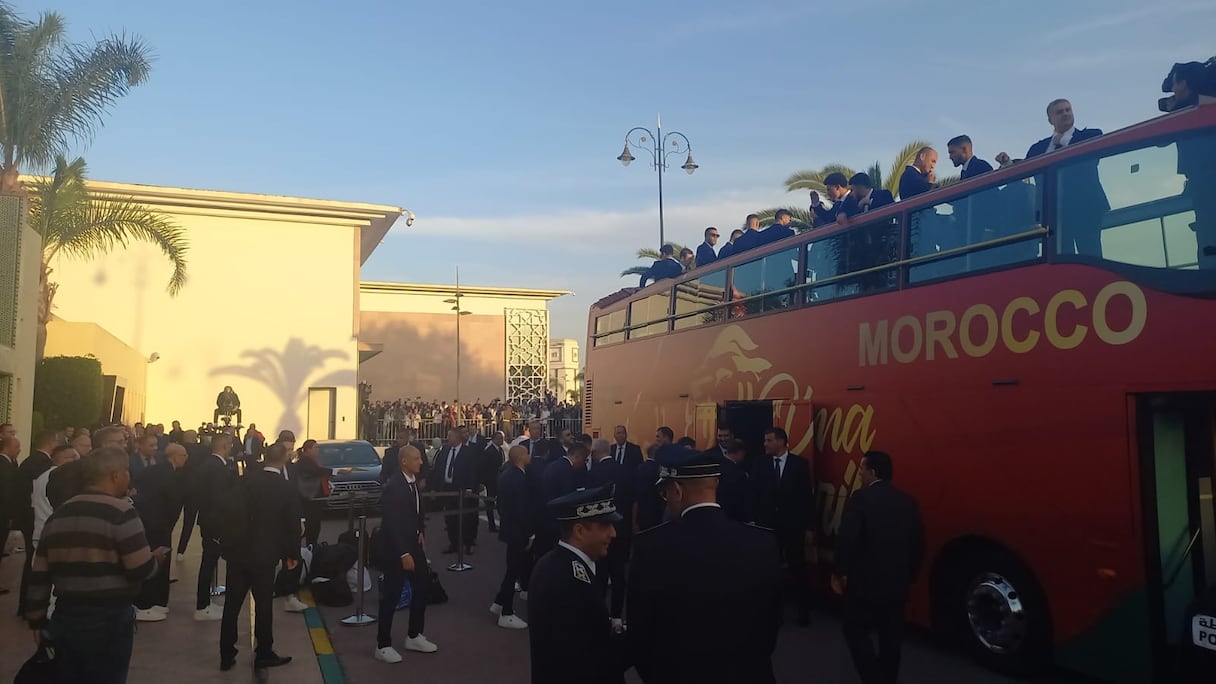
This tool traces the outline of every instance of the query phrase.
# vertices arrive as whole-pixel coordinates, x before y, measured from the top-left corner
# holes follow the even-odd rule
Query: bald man
[[[507,629],[524,629],[528,624],[513,613],[514,585],[520,580],[525,570],[535,538],[532,528],[533,520],[526,470],[532,459],[527,447],[519,445],[510,448],[508,455],[509,461],[497,481],[498,506],[501,516],[499,531],[500,540],[506,544],[506,569],[497,595],[491,607],[491,613],[498,617],[498,626]]]
[[[373,654],[376,660],[392,664],[402,662],[402,655],[394,648],[391,633],[394,614],[406,581],[410,582],[412,591],[405,650],[431,654],[439,649],[423,634],[427,594],[429,590],[430,574],[425,548],[425,519],[417,481],[422,469],[422,455],[416,447],[407,444],[399,450],[399,471],[390,476],[382,492],[381,504],[383,509],[381,533],[383,557],[382,569],[384,576],[380,599],[377,647]]]
[[[136,493],[134,502],[144,526],[150,548],[170,547],[172,543],[172,530],[183,506],[184,495],[181,474],[187,459],[187,449],[180,444],[170,442],[165,451],[165,461],[141,468],[132,483]],[[161,621],[167,618],[170,584],[169,579],[169,563],[164,563],[159,567],[156,575],[144,584],[135,602],[137,620],[147,622]],[[150,440],[150,436],[145,435],[145,440]]]

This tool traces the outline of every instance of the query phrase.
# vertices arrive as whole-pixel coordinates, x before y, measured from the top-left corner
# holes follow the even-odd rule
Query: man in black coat
[[[632,489],[632,478],[625,468],[614,459],[609,441],[597,438],[593,443],[590,468],[587,478],[589,488],[610,488],[614,495],[614,504],[617,511],[631,511],[632,505],[630,493]],[[610,545],[606,562],[611,585],[610,602],[610,615],[615,633],[623,631],[623,616],[626,588],[626,569],[632,538],[632,523],[628,516],[622,514],[622,520],[616,524],[616,536]]]
[[[711,264],[718,258],[714,248],[720,236],[718,229],[712,226],[706,228],[704,232],[704,240],[702,244],[697,247],[695,259],[695,266],[699,268]]]
[[[529,611],[529,644],[533,684],[621,684],[627,663],[622,642],[612,634],[605,598],[606,583],[602,564],[615,533],[615,523],[620,521],[610,491],[603,489],[583,489],[548,502],[548,508],[561,530],[561,542],[541,558],[533,572]]]
[[[474,447],[466,447],[459,428],[454,427],[448,430],[447,444],[437,455],[428,482],[428,489],[438,492],[461,492],[472,489],[476,486],[477,451]],[[470,528],[467,513],[462,521],[458,514],[458,502],[456,497],[444,497],[438,499],[438,508],[448,512],[445,516],[445,526],[449,544],[442,552],[447,554],[456,552],[463,536],[465,555],[472,555],[472,532]]]
[[[158,437],[152,433],[146,433],[135,441],[135,452],[130,455],[129,462],[129,470],[132,481],[136,480],[144,469],[165,462],[157,455],[158,445]]]
[[[882,188],[874,188],[870,177],[865,172],[858,172],[849,179],[850,191],[848,195],[841,204],[841,208],[836,217],[838,222],[844,219],[855,217],[872,210],[894,203],[894,198],[890,191]]]
[[[425,454],[427,448],[417,438],[417,432],[412,428],[405,428],[395,440],[393,445],[387,448],[384,455],[379,480],[382,485],[387,482],[390,476],[400,471],[399,460],[399,450],[406,445],[412,445],[421,453]],[[421,477],[425,478],[425,473]]]
[[[518,445],[510,448],[508,463],[503,469],[496,486],[501,523],[498,537],[507,545],[506,556],[506,568],[499,590],[491,607],[491,613],[498,616],[498,626],[508,629],[524,629],[528,624],[514,614],[514,584],[523,577],[534,542],[532,507],[526,471],[532,457],[525,446]]]
[[[0,547],[2,547],[11,529],[19,528],[23,522],[24,510],[31,504],[27,496],[24,508],[20,500],[21,487],[18,466],[18,458],[21,448],[21,444],[15,433],[8,436],[0,436]],[[0,594],[9,594],[9,589],[0,587]],[[33,555],[33,549],[29,548],[26,555]]]
[[[172,530],[182,510],[184,495],[181,474],[187,459],[186,449],[181,444],[171,443],[166,447],[165,462],[142,468],[137,478],[132,479],[132,486],[136,492],[134,503],[143,524],[149,547],[154,550],[161,547],[170,548],[172,543]],[[162,621],[167,614],[170,585],[170,563],[159,564],[156,575],[144,583],[134,603],[136,610],[136,619],[140,621]]]
[[[751,520],[750,510],[751,496],[750,475],[744,465],[747,449],[743,441],[730,439],[724,456],[721,449],[715,448],[708,452],[719,460],[721,473],[717,491],[717,500],[727,518],[739,522],[747,522]]]
[[[33,507],[30,505],[34,481],[52,467],[51,452],[59,442],[58,434],[45,431],[35,438],[32,452],[18,466],[17,486],[19,489],[17,502],[25,502],[26,508],[21,511],[20,519],[15,521],[22,533],[24,546],[26,550],[18,600],[18,615],[24,615],[25,597],[28,578],[34,555],[33,539],[34,519]]]
[[[659,476],[659,467],[657,459],[659,451],[680,449],[674,445],[668,444],[664,446],[652,445],[648,448],[647,457],[634,471],[632,489],[633,510],[631,515],[632,525],[631,532],[635,535],[640,532],[663,522],[665,505],[656,486]]]
[[[230,463],[227,456],[233,444],[233,436],[222,434],[213,437],[210,445],[212,453],[198,465],[187,493],[196,510],[202,545],[202,554],[197,582],[195,621],[215,621],[223,618],[223,607],[212,603],[210,594],[211,582],[216,573],[220,556],[220,507],[230,487],[234,486],[237,478],[234,465]]]
[[[400,449],[399,470],[390,477],[383,491],[381,500],[383,520],[381,530],[383,584],[381,590],[375,659],[388,663],[399,663],[403,659],[392,645],[391,623],[407,579],[412,588],[407,638],[404,643],[404,649],[431,654],[439,649],[423,635],[427,595],[430,581],[430,571],[425,550],[425,516],[418,485],[422,464],[422,453],[416,448],[408,444]]]
[[[948,157],[956,168],[960,168],[960,180],[966,180],[985,173],[990,172],[994,169],[988,162],[974,155],[972,141],[968,135],[959,135],[949,140],[947,144]]]
[[[757,461],[751,479],[752,491],[752,516],[757,524],[773,530],[780,550],[789,570],[794,587],[800,625],[805,626],[809,623],[810,603],[810,586],[807,568],[806,554],[815,542],[814,487],[808,461],[799,455],[790,453],[788,449],[788,437],[783,428],[774,427],[765,431],[764,444],[766,457]]]
[[[625,425],[617,425],[614,429],[614,440],[610,450],[611,455],[616,462],[624,467],[625,471],[631,475],[644,459],[639,445],[628,441],[628,433]]]
[[[253,469],[235,485],[244,497],[249,529],[247,535],[235,538],[231,534],[223,540],[223,556],[227,562],[226,587],[220,636],[221,670],[227,670],[233,667],[237,653],[237,622],[247,594],[252,594],[255,607],[254,634],[256,643],[254,665],[258,669],[283,665],[291,661],[291,656],[280,656],[273,651],[273,592],[275,567],[281,560],[288,570],[294,570],[300,560],[301,513],[299,491],[281,475],[287,463],[288,452],[284,444],[275,444],[266,450],[263,469]],[[205,537],[208,529],[205,523],[202,527]]]
[[[542,495],[545,501],[551,501],[572,492],[586,484],[586,465],[589,454],[588,449],[581,444],[573,444],[564,455],[553,461],[546,467],[542,476]],[[546,553],[557,544],[559,537],[559,527],[555,518],[548,515],[536,532],[537,536],[536,546],[538,556]]]
[[[211,458],[208,448],[197,441],[197,433],[193,430],[188,430],[183,433],[183,443],[187,452],[187,460],[181,476],[185,480],[183,498],[183,512],[182,523],[177,550],[177,561],[182,562],[191,536],[197,521],[197,511],[191,493],[195,475],[200,464],[204,463]]]
[[[775,681],[771,662],[781,618],[779,554],[773,536],[765,530],[729,520],[715,500],[720,461],[714,453],[667,450],[660,457],[661,486],[673,521],[640,533],[635,540],[629,583],[629,634],[634,647],[635,665],[644,682],[665,684],[770,683]]]
[[[675,258],[674,247],[670,244],[665,244],[660,249],[660,259],[655,261],[640,277],[639,288],[645,288],[648,280],[655,281],[671,278],[676,278],[684,274],[684,268]]]
[[[483,449],[479,466],[479,483],[486,489],[486,496],[493,498],[498,496],[498,479],[507,461],[508,448],[505,442],[505,433],[496,430],[489,443]],[[495,515],[496,503],[491,501],[486,504],[486,514],[489,532],[495,533],[499,530]]]
[[[923,556],[924,532],[920,512],[915,500],[891,484],[893,469],[890,456],[883,452],[869,451],[862,459],[860,469],[862,488],[851,496],[846,503],[835,548],[832,589],[844,597],[843,631],[862,684],[895,684],[898,678],[903,622],[903,609],[911,585],[917,577]],[[878,645],[877,653],[871,636],[876,632]]]

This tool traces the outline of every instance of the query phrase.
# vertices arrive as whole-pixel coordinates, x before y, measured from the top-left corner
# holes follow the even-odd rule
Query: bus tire
[[[964,646],[978,662],[993,670],[1017,677],[1040,675],[1051,665],[1053,642],[1049,609],[1044,593],[1026,566],[1011,554],[996,547],[972,548],[942,560],[944,568],[934,582],[934,623],[938,631]]]

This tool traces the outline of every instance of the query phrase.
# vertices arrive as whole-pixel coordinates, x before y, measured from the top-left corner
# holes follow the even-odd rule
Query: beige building
[[[430,400],[490,401],[495,398],[526,399],[542,396],[547,387],[548,301],[569,293],[561,290],[542,290],[461,285],[459,291],[460,310],[469,313],[459,316],[460,355],[459,388],[457,384],[457,315],[454,309],[458,291],[454,285],[365,282],[360,286],[361,328],[360,340],[364,343],[366,359],[360,368],[360,381],[370,384],[372,401],[420,398]]]
[[[577,340],[568,338],[549,340],[549,358],[548,362],[549,378],[549,387],[560,400],[569,400],[571,392],[577,393],[581,386],[581,382],[578,376],[581,368],[581,361],[579,355],[579,344]]]
[[[156,247],[137,242],[90,262],[58,258],[52,267],[59,286],[53,313],[59,319],[48,332],[48,353],[81,353],[92,349],[116,389],[125,380],[121,418],[164,423],[179,419],[186,428],[212,421],[218,393],[230,384],[240,397],[243,424],[255,423],[271,439],[280,429],[294,430],[298,438],[355,438],[359,403],[357,381],[360,357],[360,268],[403,212],[399,207],[274,196],[112,183],[92,182],[92,190],[129,197],[161,211],[188,232],[188,282],[179,295],[171,298],[165,290],[172,268]]]
[[[30,439],[36,350],[37,314],[41,260],[41,237],[22,220],[26,205],[21,197],[0,196],[0,423],[12,423],[23,438]]]

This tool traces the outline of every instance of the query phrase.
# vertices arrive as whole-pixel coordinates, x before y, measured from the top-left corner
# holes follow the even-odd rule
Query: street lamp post
[[[673,131],[663,134],[661,127],[661,114],[657,118],[656,134],[652,134],[649,130],[643,127],[634,127],[625,134],[625,144],[622,154],[616,158],[626,167],[635,159],[631,152],[631,147],[647,151],[652,155],[652,164],[657,173],[658,183],[660,250],[665,243],[663,199],[663,174],[668,167],[667,158],[672,155],[687,154],[686,162],[680,167],[690,175],[700,166],[694,162],[691,152],[691,144],[685,135],[677,131]],[[667,149],[669,141],[671,149]]]
[[[459,269],[457,266],[456,271],[456,284],[454,298],[445,299],[444,303],[454,304],[451,309],[456,315],[456,392],[455,403],[459,404],[461,380],[461,317],[471,314],[471,311],[462,310],[460,300],[464,295],[460,292]]]

